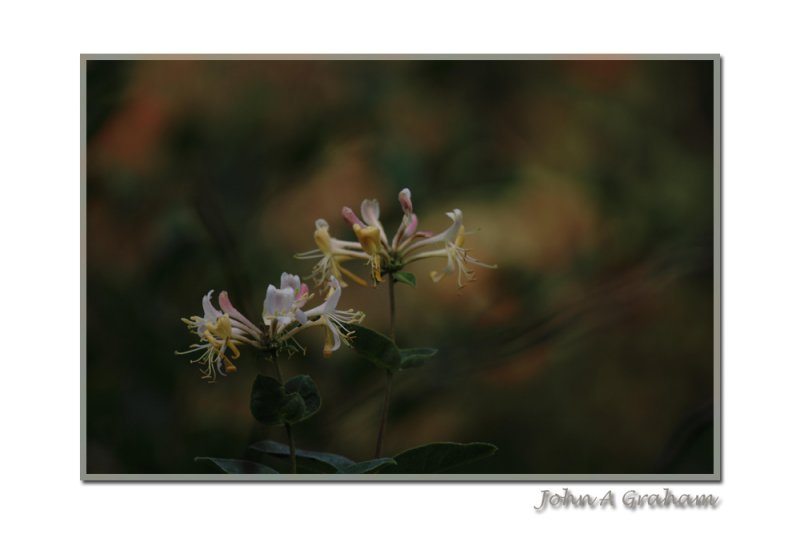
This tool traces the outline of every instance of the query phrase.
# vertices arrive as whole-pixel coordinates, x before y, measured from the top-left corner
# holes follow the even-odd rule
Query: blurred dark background
[[[313,248],[314,219],[327,218],[334,236],[353,239],[339,213],[343,204],[356,208],[364,197],[380,199],[384,222],[392,230],[401,218],[396,192],[409,186],[423,229],[441,231],[450,222],[443,213],[458,206],[464,213],[471,255],[500,267],[494,271],[476,268],[477,280],[459,291],[453,276],[434,285],[426,274],[443,263],[417,262],[418,288],[398,286],[398,340],[402,346],[438,346],[440,354],[429,366],[399,374],[395,384],[385,452],[394,453],[427,441],[489,441],[500,447],[496,456],[468,468],[472,473],[707,473],[712,471],[713,347],[713,74],[711,61],[88,61],[86,103],[87,315],[87,452],[89,473],[214,473],[214,468],[193,462],[195,456],[242,457],[249,442],[268,438],[284,441],[283,428],[259,428],[248,412],[250,385],[260,365],[250,351],[241,358],[238,372],[208,385],[185,357],[172,354],[195,341],[179,319],[200,313],[201,297],[210,289],[227,289],[241,310],[258,319],[266,286],[286,271],[307,275],[314,264],[293,259],[293,254]],[[383,385],[383,374],[346,348],[323,360],[321,331],[307,333],[308,354],[284,363],[284,375],[309,373],[319,384],[324,405],[316,417],[297,427],[298,446],[367,460],[373,450]],[[347,289],[341,304],[367,312],[366,326],[387,330],[386,287]]]

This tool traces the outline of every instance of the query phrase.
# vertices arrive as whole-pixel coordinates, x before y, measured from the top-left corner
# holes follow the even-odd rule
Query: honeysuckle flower
[[[226,292],[221,293],[219,299],[223,311],[216,309],[210,301],[214,290],[210,290],[202,300],[204,317],[194,316],[188,319],[182,319],[189,329],[199,337],[200,342],[191,345],[189,350],[175,353],[186,354],[201,352],[200,356],[190,362],[200,364],[203,378],[214,382],[218,373],[224,375],[237,370],[232,361],[239,358],[240,352],[237,346],[244,343],[260,347],[259,339],[260,333],[256,327],[232,306]]]
[[[341,310],[337,309],[342,292],[342,287],[339,281],[332,275],[329,279],[330,290],[324,302],[313,309],[303,312],[299,319],[301,325],[298,330],[314,326],[323,326],[327,329],[323,353],[325,357],[329,357],[332,352],[339,349],[343,341],[348,344],[352,331],[347,329],[346,324],[360,323],[364,317],[363,312],[351,310]]]
[[[342,293],[342,285],[335,276],[331,275],[328,281],[330,288],[324,302],[309,310],[302,309],[311,296],[306,285],[301,282],[299,276],[283,273],[281,280],[281,290],[270,286],[264,306],[264,323],[270,327],[270,337],[279,342],[292,341],[297,333],[308,328],[319,326],[326,328],[326,341],[324,347],[324,356],[327,357],[341,346],[342,338],[347,342],[351,333],[344,325],[362,322],[364,316],[363,312],[337,309]],[[274,329],[269,325],[278,325]]]
[[[402,221],[395,235],[391,246],[396,249],[400,244],[402,240],[410,238],[415,235],[418,224],[418,220],[417,216],[413,211],[413,205],[411,199],[411,194],[410,189],[406,188],[401,190],[398,196],[399,201],[404,214]],[[426,232],[424,235],[433,235]]]
[[[462,287],[465,281],[473,281],[475,276],[469,265],[475,265],[493,269],[497,266],[482,262],[471,256],[464,246],[466,233],[461,210],[456,209],[446,214],[453,222],[447,229],[436,235],[431,232],[418,230],[419,220],[413,209],[410,190],[406,187],[397,195],[403,214],[402,220],[390,244],[379,218],[381,210],[376,199],[362,201],[360,218],[348,207],[342,208],[342,216],[351,225],[358,242],[343,241],[330,237],[327,224],[322,220],[317,222],[317,230],[314,236],[319,248],[296,256],[302,259],[320,259],[313,269],[311,277],[319,287],[330,275],[343,282],[343,273],[352,278],[354,274],[341,268],[341,261],[356,259],[368,259],[374,285],[382,281],[384,274],[397,272],[410,263],[429,258],[443,258],[447,262],[441,271],[430,271],[431,279],[436,283],[448,274],[457,273],[457,286]],[[323,229],[325,240],[319,237]],[[324,223],[324,227],[320,226],[320,221]],[[362,279],[357,280],[364,285]]]
[[[366,286],[367,282],[344,267],[341,262],[358,259],[370,260],[369,255],[362,251],[360,242],[346,241],[332,238],[329,233],[329,224],[323,219],[318,219],[315,224],[314,240],[319,248],[294,255],[299,259],[319,259],[312,272],[311,278],[318,287],[323,285],[330,276],[334,276],[341,281],[343,286],[347,286],[343,279],[344,275],[360,285]]]
[[[212,305],[213,289],[202,298],[203,317],[197,316],[182,320],[193,333],[198,336],[199,342],[191,345],[189,350],[175,352],[182,355],[199,352],[200,356],[189,361],[200,365],[203,378],[214,382],[217,376],[237,371],[233,361],[240,357],[239,345],[247,344],[261,350],[269,351],[272,358],[283,348],[293,353],[300,344],[293,338],[297,333],[311,327],[318,326],[326,328],[326,341],[324,351],[326,357],[339,348],[343,338],[346,342],[351,332],[344,325],[359,322],[365,317],[362,312],[337,309],[342,292],[342,286],[334,276],[329,277],[330,291],[323,303],[308,311],[302,310],[312,296],[307,285],[302,283],[299,276],[283,272],[279,289],[270,283],[267,289],[262,312],[263,327],[258,327],[233,306],[226,291],[221,292],[218,299],[221,310]]]
[[[456,209],[447,214],[453,221],[452,225],[445,231],[435,236],[429,237],[408,246],[405,250],[407,263],[411,263],[422,259],[442,257],[447,259],[447,263],[442,271],[430,271],[430,277],[434,282],[438,282],[446,275],[457,272],[457,283],[459,287],[463,287],[462,278],[472,281],[475,277],[473,272],[466,265],[471,264],[493,269],[498,266],[482,262],[469,255],[464,247],[465,229],[462,223],[462,214],[460,210]],[[410,254],[414,251],[430,245],[440,245],[444,247],[436,250]]]
[[[453,222],[448,228],[439,234],[430,236],[415,242],[408,241],[401,247],[407,254],[414,250],[430,245],[437,245],[441,243],[454,242],[463,228],[463,215],[461,209],[454,209],[453,211],[446,214]]]
[[[290,324],[297,319],[297,314],[305,304],[309,296],[308,287],[301,283],[299,276],[283,273],[281,277],[281,285],[280,290],[271,284],[268,286],[263,304],[262,319],[265,325],[269,327],[272,337],[277,336]]]
[[[376,283],[381,281],[381,237],[379,228],[372,226],[363,227],[357,224],[353,224],[353,230],[362,248],[369,256],[369,263],[371,267],[373,279]]]
[[[349,207],[342,208],[342,215],[345,220],[352,225],[353,230],[363,251],[370,257],[368,263],[371,267],[373,279],[376,282],[381,281],[381,260],[382,242],[384,239],[382,236],[382,229],[377,226],[364,223]],[[379,210],[375,201],[365,201],[366,205],[362,203],[362,215],[371,220],[380,224],[375,215]]]

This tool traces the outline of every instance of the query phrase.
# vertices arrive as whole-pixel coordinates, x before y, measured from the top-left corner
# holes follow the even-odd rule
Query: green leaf
[[[384,335],[371,329],[358,325],[348,325],[348,329],[353,331],[351,343],[356,352],[370,361],[375,365],[381,368],[394,372],[400,369],[401,359],[400,351],[396,345],[391,339]]]
[[[257,375],[254,381],[251,392],[251,412],[254,418],[263,424],[268,425],[279,425],[284,424],[283,410],[288,402],[284,389],[278,381],[272,378],[262,375]]]
[[[355,465],[355,462],[343,456],[332,453],[320,452],[299,449],[295,450],[298,466],[298,468],[302,466],[308,471],[316,473],[334,473],[343,472],[347,469]],[[286,457],[290,456],[290,450],[288,446],[282,443],[268,440],[251,444],[250,448],[275,456]]]
[[[224,472],[230,474],[279,474],[277,471],[265,465],[258,463],[245,460],[216,458],[210,457],[196,457],[194,461],[199,461],[204,460],[213,462],[216,465]]]
[[[292,378],[284,386],[273,378],[262,375],[258,375],[254,381],[251,393],[251,412],[255,419],[266,425],[295,424],[308,418],[318,411],[321,405],[321,398],[313,381],[308,375],[300,375]]]
[[[377,458],[355,464],[341,471],[344,474],[360,474],[379,473],[384,466],[391,465],[396,465],[396,461],[392,458]]]
[[[379,458],[357,463],[350,459],[338,454],[297,449],[296,454],[298,468],[304,468],[303,470],[312,473],[324,473],[363,474],[380,472],[383,467],[396,465],[396,461],[392,458]],[[269,440],[252,444],[250,448],[268,454],[284,458],[290,456],[290,448],[285,444]]]
[[[288,395],[284,390],[284,403],[280,411],[281,422],[291,424],[297,423],[305,418],[306,407],[302,396],[296,392]]]
[[[299,419],[294,419],[290,422],[295,423],[307,419],[313,415],[320,409],[322,401],[316,385],[309,375],[299,375],[290,379],[285,383],[284,388],[287,393],[291,395],[297,394],[302,398],[304,410]]]
[[[438,349],[430,348],[410,348],[406,349],[400,349],[400,353],[401,359],[400,368],[405,369],[422,366],[438,352]]]
[[[398,282],[404,283],[412,287],[416,287],[416,278],[413,273],[400,271],[393,273],[394,280]]]
[[[465,444],[459,443],[442,442],[438,443],[431,443],[407,450],[393,457],[398,464],[394,466],[388,465],[383,468],[381,472],[385,474],[432,474],[450,472],[457,468],[467,464],[493,455],[498,448],[492,444],[478,442]]]

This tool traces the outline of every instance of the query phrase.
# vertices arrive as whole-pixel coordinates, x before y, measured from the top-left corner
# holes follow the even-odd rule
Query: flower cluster
[[[212,302],[213,289],[202,299],[203,317],[197,316],[182,320],[200,341],[191,345],[189,349],[175,354],[201,353],[190,362],[200,364],[204,379],[214,382],[218,374],[224,375],[237,370],[233,361],[240,357],[239,345],[246,344],[262,350],[276,351],[285,348],[293,350],[290,342],[299,347],[294,337],[298,332],[317,325],[327,329],[323,355],[328,356],[340,347],[343,339],[346,344],[351,334],[346,325],[361,322],[365,315],[361,312],[337,309],[341,294],[341,285],[335,276],[329,276],[329,290],[323,302],[311,310],[302,310],[312,296],[306,284],[301,283],[299,276],[282,273],[280,289],[270,284],[267,289],[263,305],[262,317],[263,327],[258,327],[233,306],[226,291],[220,292],[218,300],[220,309],[215,308]]]
[[[450,227],[438,234],[418,230],[418,218],[413,209],[410,190],[406,188],[399,193],[399,201],[404,214],[399,227],[390,241],[380,220],[380,208],[377,200],[366,199],[362,202],[360,219],[350,207],[342,208],[342,216],[351,225],[357,241],[341,240],[330,236],[328,223],[323,219],[317,219],[314,237],[317,249],[295,255],[297,258],[318,260],[310,276],[317,285],[321,285],[331,276],[345,284],[344,276],[361,285],[367,285],[366,281],[343,266],[346,261],[360,260],[369,265],[374,286],[382,281],[384,275],[400,271],[407,265],[416,261],[431,258],[446,258],[446,266],[440,271],[430,271],[433,282],[438,282],[446,275],[456,273],[458,286],[463,287],[463,280],[470,281],[474,279],[474,272],[469,268],[469,264],[489,268],[497,266],[484,263],[469,255],[464,247],[465,233],[462,211],[457,208],[446,214],[452,221]]]

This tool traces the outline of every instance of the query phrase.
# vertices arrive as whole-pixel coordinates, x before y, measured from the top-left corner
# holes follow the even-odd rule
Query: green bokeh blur
[[[314,263],[293,259],[295,253],[313,249],[314,220],[325,217],[335,237],[354,239],[340,215],[342,205],[357,208],[364,197],[380,199],[384,224],[393,229],[402,217],[396,193],[409,186],[422,230],[441,231],[448,226],[447,210],[462,209],[472,256],[500,266],[497,270],[476,269],[476,280],[460,290],[453,276],[434,284],[427,275],[444,262],[416,262],[417,288],[398,286],[398,341],[403,346],[438,346],[441,354],[426,367],[401,373],[395,382],[385,451],[392,454],[427,441],[489,441],[500,447],[495,457],[467,468],[472,473],[705,473],[712,472],[713,354],[713,66],[711,61],[127,61],[89,60],[86,86],[87,452],[89,473],[213,473],[215,469],[192,461],[195,456],[244,457],[248,444],[260,439],[284,440],[283,428],[261,428],[249,414],[250,385],[263,364],[246,348],[237,372],[208,385],[186,357],[173,354],[194,341],[179,318],[201,313],[201,297],[210,289],[227,289],[240,310],[257,319],[268,283],[277,284],[283,270],[308,276]],[[373,451],[382,396],[383,374],[347,348],[322,358],[322,331],[304,334],[309,351],[284,363],[284,375],[310,373],[324,395],[322,411],[296,429],[298,446],[367,460]],[[387,288],[349,287],[341,304],[367,312],[366,327],[388,329]]]

